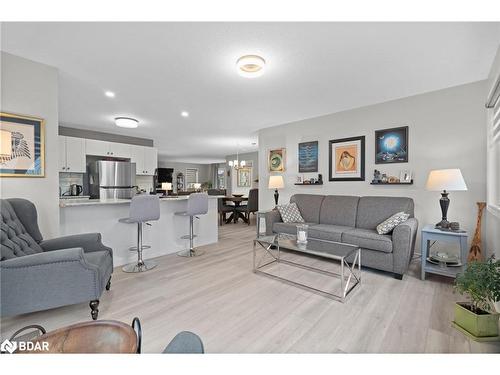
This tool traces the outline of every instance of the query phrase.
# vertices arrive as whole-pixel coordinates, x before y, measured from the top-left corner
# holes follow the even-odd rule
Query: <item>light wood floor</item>
[[[142,274],[125,274],[118,267],[114,272],[111,291],[102,293],[99,318],[131,322],[136,315],[140,318],[143,326],[143,352],[160,352],[179,331],[188,330],[196,333],[203,339],[207,353],[264,353],[268,352],[315,353],[358,353],[363,352],[388,353],[437,353],[500,352],[500,344],[480,344],[469,340],[451,327],[453,302],[461,297],[453,294],[452,283],[445,278],[431,277],[423,283],[417,277],[418,261],[412,262],[411,270],[401,282],[386,274],[364,270],[362,284],[345,304],[340,303],[252,272],[252,241],[255,235],[255,225],[231,224],[221,227],[219,243],[203,247],[206,255],[189,259],[171,255],[158,258],[159,266],[152,271]],[[2,340],[15,330],[28,324],[41,324],[49,330],[73,323],[90,319],[88,304],[83,304],[1,319]],[[312,282],[311,276],[302,276]],[[298,269],[294,276],[301,276]]]

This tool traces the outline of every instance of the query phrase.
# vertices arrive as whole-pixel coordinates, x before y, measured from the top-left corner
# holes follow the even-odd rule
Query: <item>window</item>
[[[487,170],[488,192],[488,206],[493,213],[500,217],[500,77],[498,77],[488,98],[487,107],[489,108],[488,113],[488,126],[487,135],[488,143],[487,147],[488,153],[487,158],[488,166]]]
[[[217,188],[220,189],[225,189],[225,168],[218,168],[217,173]]]
[[[189,188],[194,188],[194,184],[197,183],[198,183],[198,169],[196,168],[187,168],[186,171],[186,187]]]

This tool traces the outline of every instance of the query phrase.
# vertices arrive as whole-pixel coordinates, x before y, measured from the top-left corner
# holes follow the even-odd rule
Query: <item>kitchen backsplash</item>
[[[136,178],[136,185],[140,188],[138,189],[143,189],[147,192],[151,192],[150,191],[153,187],[153,176],[149,176],[137,175]]]
[[[74,184],[83,185],[83,180],[84,174],[80,173],[70,173],[60,172],[59,175],[59,187],[60,195],[69,195],[69,188],[71,184]]]

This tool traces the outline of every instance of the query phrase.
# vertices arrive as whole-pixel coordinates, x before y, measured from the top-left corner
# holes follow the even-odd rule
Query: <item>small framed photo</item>
[[[412,175],[411,171],[407,170],[402,170],[400,173],[400,183],[411,183],[412,179]]]
[[[302,176],[297,176],[296,181],[296,183],[300,184],[303,183],[303,180]]]

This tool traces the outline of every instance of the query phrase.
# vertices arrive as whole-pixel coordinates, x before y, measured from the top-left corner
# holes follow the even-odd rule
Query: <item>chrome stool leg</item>
[[[143,227],[143,223],[139,221],[137,228],[137,250],[138,258],[137,263],[128,264],[122,268],[123,271],[129,273],[138,273],[147,271],[152,269],[157,266],[156,262],[147,260],[143,260],[142,252],[143,248],[143,241],[142,237],[143,231],[142,232]]]
[[[189,237],[188,235],[190,245],[189,250],[186,250],[178,252],[177,255],[185,257],[194,257],[199,256],[204,254],[204,251],[198,250],[194,248],[194,238],[196,237],[194,234],[194,218],[193,216],[189,216],[190,220]]]

